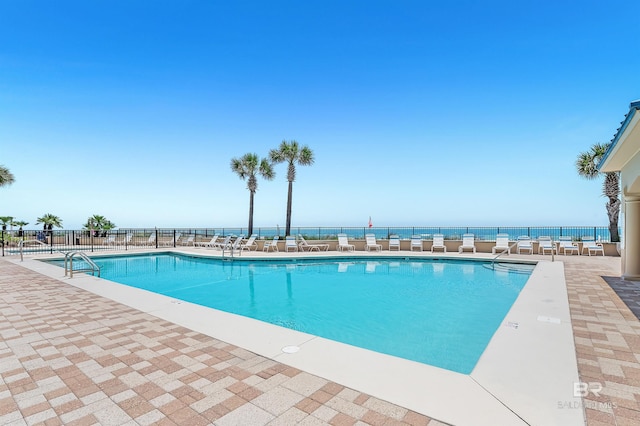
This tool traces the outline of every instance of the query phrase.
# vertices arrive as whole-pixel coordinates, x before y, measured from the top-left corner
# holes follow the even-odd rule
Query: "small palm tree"
[[[300,147],[297,141],[293,140],[288,142],[284,139],[278,149],[272,149],[270,152],[270,158],[273,163],[281,163],[286,162],[288,166],[287,176],[288,186],[287,211],[285,236],[290,236],[292,205],[292,186],[296,176],[296,164],[303,166],[314,164],[314,157],[313,152],[307,145]]]
[[[5,186],[7,186],[13,183],[14,183],[15,179],[13,175],[10,171],[9,169],[2,165],[0,165],[0,187]]]
[[[580,153],[576,161],[576,167],[579,175],[590,180],[598,178],[600,175],[604,175],[603,190],[603,195],[609,199],[606,206],[609,222],[609,229],[612,242],[619,242],[620,240],[618,229],[618,221],[621,202],[619,198],[620,191],[619,172],[611,172],[603,173],[598,170],[599,164],[611,144],[607,144],[595,143],[588,152]]]
[[[242,179],[247,181],[247,188],[250,193],[249,220],[248,225],[248,236],[253,233],[254,195],[257,190],[258,185],[257,180],[257,173],[267,180],[272,180],[275,176],[271,163],[266,159],[260,160],[257,154],[252,153],[248,153],[239,158],[232,158],[231,163],[231,170],[235,173]]]
[[[116,228],[116,225],[104,216],[96,214],[88,218],[87,223],[83,225],[83,228],[92,231],[98,231],[102,236],[106,236],[107,231]]]
[[[28,222],[24,221],[14,221],[13,224],[14,226],[18,226],[19,228],[18,232],[18,236],[21,237],[23,236],[23,227],[29,224]]]
[[[50,236],[52,231],[53,227],[62,228],[62,221],[59,217],[49,213],[48,213],[37,219],[36,224],[43,224],[43,230],[48,231]]]
[[[0,216],[0,223],[2,226],[2,230],[6,230],[7,229],[7,225],[13,225],[13,220],[14,218],[10,216]]]

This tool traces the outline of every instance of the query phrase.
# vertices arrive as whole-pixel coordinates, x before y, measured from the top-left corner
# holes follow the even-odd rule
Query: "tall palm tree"
[[[270,158],[273,163],[281,163],[286,162],[288,165],[287,175],[288,185],[287,212],[285,236],[290,236],[292,204],[292,186],[296,176],[296,164],[303,166],[314,164],[314,157],[313,152],[307,145],[300,147],[297,141],[293,140],[289,141],[283,140],[278,149],[272,149],[270,152]]]
[[[239,158],[232,158],[230,165],[233,172],[237,174],[242,179],[247,181],[247,188],[250,193],[249,220],[248,225],[248,235],[253,234],[254,195],[258,188],[257,177],[258,174],[267,180],[271,180],[275,177],[275,173],[270,162],[266,159],[260,160],[257,154],[253,153],[248,153]]]
[[[14,183],[15,179],[13,174],[11,173],[9,169],[2,165],[0,165],[0,187],[5,186],[7,186],[13,183]]]
[[[576,167],[579,175],[590,180],[598,178],[600,175],[604,175],[603,190],[603,195],[609,199],[606,206],[609,222],[609,229],[612,242],[619,242],[620,240],[618,229],[618,221],[621,202],[619,198],[620,191],[619,172],[609,172],[603,173],[598,170],[599,164],[611,144],[606,144],[596,143],[586,152],[580,153],[576,161]]]

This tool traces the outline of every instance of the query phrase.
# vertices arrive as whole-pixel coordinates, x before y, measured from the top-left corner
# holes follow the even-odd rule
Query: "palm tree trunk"
[[[286,225],[286,229],[285,236],[290,236],[291,221],[292,205],[292,188],[293,182],[289,180],[288,189],[287,211]]]
[[[609,229],[611,238],[611,242],[619,242],[620,238],[618,230],[618,222],[620,206],[621,203],[619,199],[610,199],[606,206],[610,224],[609,225]]]
[[[250,190],[250,200],[249,213],[248,232],[248,236],[252,235],[253,231],[253,222],[254,202],[254,192]]]

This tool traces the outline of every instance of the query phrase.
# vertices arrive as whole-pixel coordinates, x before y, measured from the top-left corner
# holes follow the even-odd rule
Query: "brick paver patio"
[[[613,425],[640,425],[640,321],[608,284],[606,280],[628,289],[624,296],[632,306],[640,301],[640,298],[631,299],[632,288],[640,289],[640,283],[611,278],[620,275],[619,261],[615,263],[592,259],[575,257],[564,264],[577,354],[579,375],[582,382],[591,383],[588,394],[583,400],[588,426]]]
[[[0,425],[204,425],[214,423],[218,425],[352,425],[356,423],[378,425],[435,425],[442,424],[417,413],[389,403],[157,318],[0,259]]]
[[[94,425],[162,425],[307,424],[438,425],[443,424],[417,413],[274,361],[39,274],[0,259],[0,425]],[[606,281],[623,288],[625,300],[632,306],[640,301],[635,297],[639,284],[619,280],[619,258],[560,257],[564,262],[581,381],[592,383],[581,407],[561,407],[560,400],[558,409],[585,409],[588,425],[640,425],[640,322]]]

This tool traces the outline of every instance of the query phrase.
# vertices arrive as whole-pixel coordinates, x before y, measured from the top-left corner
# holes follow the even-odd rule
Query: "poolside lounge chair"
[[[410,245],[410,250],[413,251],[416,247],[419,251],[423,251],[423,243],[422,239],[420,235],[412,235]]]
[[[181,236],[181,234],[180,232],[176,232],[175,235],[168,240],[164,241],[162,245],[165,246],[174,246],[179,240]]]
[[[229,245],[228,250],[229,248],[232,252],[235,251],[242,251],[242,246],[244,238],[244,234],[241,234],[237,237],[236,237],[234,241]]]
[[[601,252],[604,257],[604,249],[601,243],[596,242],[593,237],[584,236],[582,239],[582,255],[586,250],[589,257],[593,254],[596,255]]]
[[[566,255],[574,252],[579,255],[580,251],[579,246],[572,241],[572,237],[568,236],[560,236],[559,239],[558,253]]]
[[[298,236],[299,241],[298,244],[300,251],[304,251],[305,249],[309,251],[317,250],[318,251],[328,251],[329,247],[329,244],[321,243],[319,243],[309,244],[304,238],[300,233]]]
[[[278,252],[279,251],[277,243],[278,243],[279,237],[277,234],[271,241],[267,240],[266,239],[263,247],[263,251],[269,252],[271,250]]]
[[[392,251],[392,249],[396,249],[396,250],[400,251],[400,240],[398,235],[390,235],[389,238],[389,251]]]
[[[338,239],[337,251],[343,251],[346,249],[349,251],[353,251],[355,250],[355,246],[349,243],[347,235],[343,233],[337,235]]]
[[[253,250],[257,250],[258,246],[256,242],[257,234],[252,234],[246,241],[241,243],[240,248],[241,250],[245,250],[249,251]]]
[[[296,240],[294,236],[286,236],[285,239],[285,252],[293,251],[296,252],[298,251],[298,246]]]
[[[442,234],[434,234],[433,236],[433,240],[431,248],[431,252],[433,253],[435,249],[442,249],[445,254],[447,251],[447,249],[444,243],[444,235]]]
[[[103,244],[106,245],[116,245],[116,235],[114,234],[109,234]]]
[[[549,236],[539,236],[538,239],[538,254],[545,254],[548,252],[551,254],[557,254],[557,249],[556,245]]]
[[[157,245],[156,244],[156,231],[152,231],[148,239],[145,244],[147,246]]]
[[[496,253],[499,249],[500,253],[502,253],[506,251],[509,255],[511,253],[511,249],[509,243],[509,235],[504,233],[501,233],[496,235],[496,244],[492,249],[492,254],[496,254]]]
[[[182,241],[181,240],[181,245],[184,246],[190,246],[188,245],[194,246],[195,240],[195,235],[191,234],[187,236],[187,238]]]
[[[458,247],[458,253],[462,253],[466,250],[472,250],[473,253],[476,253],[475,240],[474,234],[468,233],[463,235],[462,239],[462,243],[463,244]]]
[[[516,248],[518,254],[522,254],[522,251],[529,252],[529,254],[533,254],[533,247],[531,239],[529,236],[520,236],[519,238],[518,236]]]
[[[127,233],[124,239],[120,241],[117,241],[116,239],[115,244],[118,245],[130,245],[133,235],[132,233]]]
[[[376,239],[375,234],[369,233],[365,235],[365,250],[369,252],[372,248],[373,249],[377,251],[381,251],[382,250],[382,246],[381,245],[377,243]]]
[[[216,248],[222,250],[229,248],[231,244],[231,240],[232,236],[228,235],[223,239],[224,240],[219,242],[215,242],[209,247]]]
[[[216,234],[210,239],[212,240],[208,241],[195,241],[194,244],[195,247],[212,247],[217,241],[220,235]]]

